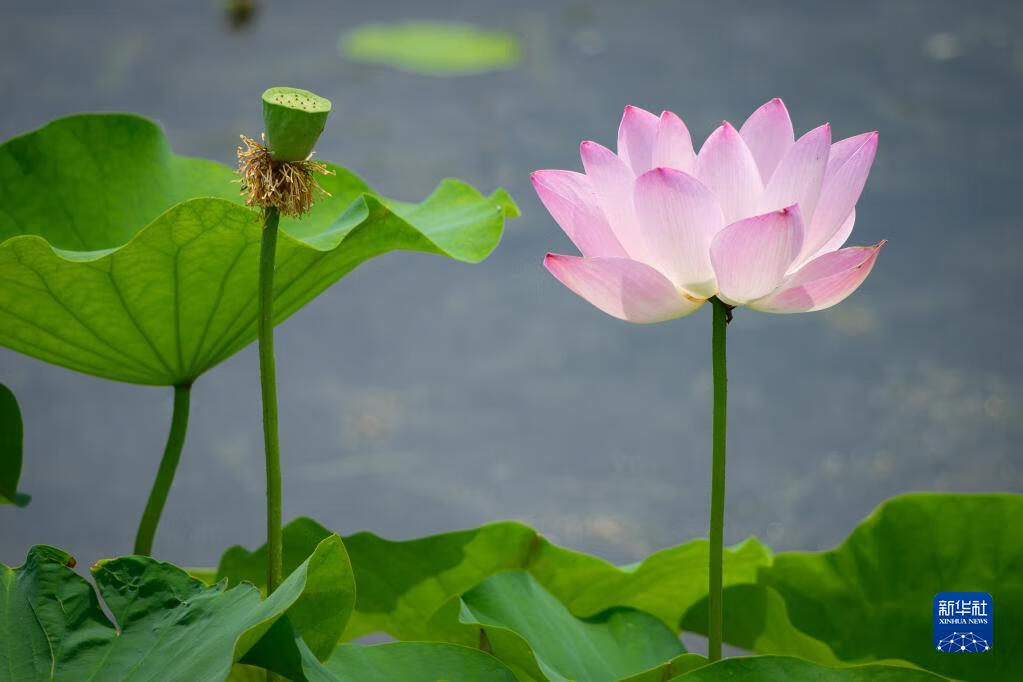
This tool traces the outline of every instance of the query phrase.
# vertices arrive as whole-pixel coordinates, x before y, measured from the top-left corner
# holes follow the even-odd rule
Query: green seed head
[[[308,158],[324,128],[326,120],[332,106],[330,101],[306,90],[288,87],[271,87],[262,94],[264,124],[271,157],[276,161],[300,161]]]

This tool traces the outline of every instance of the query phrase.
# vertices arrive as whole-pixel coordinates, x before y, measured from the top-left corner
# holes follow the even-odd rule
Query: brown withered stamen
[[[264,209],[275,207],[285,216],[299,217],[308,212],[313,204],[317,193],[329,196],[316,182],[315,174],[329,175],[334,173],[322,163],[308,159],[294,162],[273,160],[267,147],[244,135],[240,136],[246,147],[239,147],[237,151],[242,192],[246,197],[246,205]]]

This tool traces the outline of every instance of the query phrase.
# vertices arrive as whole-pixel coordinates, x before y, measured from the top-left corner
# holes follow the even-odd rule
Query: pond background
[[[590,138],[612,147],[624,104],[680,113],[698,145],[723,117],[737,124],[771,96],[785,98],[799,134],[827,119],[839,138],[879,128],[882,144],[858,212],[852,244],[891,240],[866,284],[843,305],[818,315],[774,316],[739,309],[729,334],[730,418],[726,543],[756,535],[776,549],[822,549],[836,544],[885,497],[913,490],[1023,492],[1021,407],[1023,331],[1017,297],[1023,283],[1019,160],[1023,146],[1023,4],[1007,2],[578,2],[468,0],[461,2],[265,2],[249,28],[230,30],[218,1],[141,4],[124,0],[5,2],[0,3],[0,140],[78,111],[134,111],[159,121],[176,151],[232,163],[239,133],[259,133],[261,90],[280,83],[305,87],[332,99],[335,107],[318,155],[356,170],[384,195],[418,201],[443,177],[459,176],[485,191],[504,185],[520,203],[524,216],[509,223],[501,246],[483,265],[469,266],[422,254],[392,253],[363,265],[277,329],[286,520],[304,514],[343,534],[366,529],[398,539],[508,519],[523,520],[563,544],[623,563],[706,533],[710,452],[710,310],[654,327],[611,320],[561,287],[540,265],[545,251],[575,252],[528,185],[535,168],[579,168],[578,142]],[[104,382],[0,349],[0,378],[19,396],[27,430],[22,489],[34,496],[29,508],[0,508],[0,561],[17,566],[32,543],[56,544],[79,556],[80,565],[129,551],[169,426],[172,390]],[[213,565],[227,545],[263,543],[264,480],[256,354],[251,346],[200,379],[193,392],[191,428],[154,549],[158,557],[186,565]],[[411,18],[464,21],[517,34],[524,59],[512,70],[457,78],[432,78],[342,59],[337,50],[338,35],[366,22]]]

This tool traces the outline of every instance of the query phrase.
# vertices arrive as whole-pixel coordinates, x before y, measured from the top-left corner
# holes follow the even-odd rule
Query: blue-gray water
[[[74,111],[130,110],[159,120],[177,151],[231,162],[239,132],[259,133],[259,95],[267,85],[292,84],[318,91],[336,104],[319,156],[350,166],[391,197],[421,199],[443,176],[459,176],[486,190],[505,185],[524,209],[490,260],[472,267],[421,254],[388,254],[358,269],[278,329],[286,517],[308,515],[343,533],[366,529],[391,537],[409,537],[509,518],[524,520],[565,544],[625,562],[706,532],[709,476],[709,308],[680,322],[635,327],[606,317],[557,284],[539,264],[546,250],[574,252],[528,186],[534,168],[579,168],[577,145],[582,138],[611,144],[625,103],[682,114],[699,142],[724,117],[736,123],[771,96],[785,98],[799,133],[829,119],[837,138],[879,128],[882,142],[850,243],[890,242],[865,286],[840,307],[820,314],[772,316],[739,309],[730,331],[731,402],[726,540],[755,534],[780,550],[833,546],[883,498],[910,490],[1022,491],[1023,326],[1016,297],[1023,286],[1019,161],[1023,147],[1023,4],[1004,2],[574,2],[267,2],[250,30],[228,31],[219,2],[3,2],[0,24],[0,140]],[[0,508],[0,562],[18,564],[32,543],[59,544],[85,562],[128,551],[168,427],[172,391],[106,382],[0,350],[0,379],[17,393],[26,418],[26,457],[22,486],[34,499],[27,509]],[[256,357],[251,347],[203,377],[194,390],[191,431],[156,543],[157,555],[185,565],[212,564],[227,545],[263,542],[263,475]],[[460,20],[513,31],[524,41],[524,61],[511,71],[451,79],[428,78],[342,60],[335,49],[339,33],[364,22],[402,18]]]

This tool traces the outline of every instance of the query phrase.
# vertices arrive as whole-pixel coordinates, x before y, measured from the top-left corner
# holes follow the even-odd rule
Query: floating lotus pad
[[[354,60],[382,64],[413,73],[437,76],[465,75],[509,68],[518,62],[521,56],[519,41],[511,34],[486,30],[466,24],[425,21],[410,21],[396,24],[369,24],[358,27],[342,37],[339,47],[342,54]]]
[[[51,363],[111,379],[143,384],[172,385],[187,383],[250,343],[256,336],[256,287],[261,230],[258,211],[243,207],[234,171],[222,164],[173,154],[157,125],[135,115],[106,114],[69,116],[0,146],[0,344]],[[459,180],[446,180],[421,204],[409,204],[380,197],[352,172],[330,165],[336,175],[322,177],[321,184],[328,192],[302,221],[282,219],[275,284],[275,322],[281,322],[363,261],[394,249],[429,251],[466,262],[482,261],[499,242],[505,218],[519,215],[516,206],[502,189],[487,197]]]

